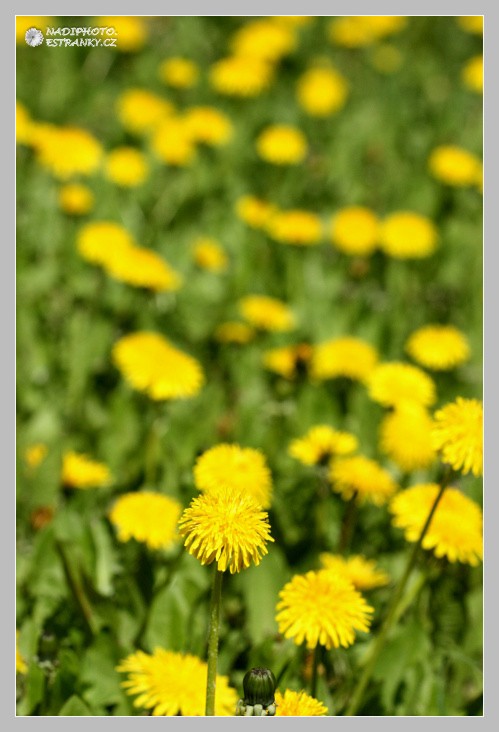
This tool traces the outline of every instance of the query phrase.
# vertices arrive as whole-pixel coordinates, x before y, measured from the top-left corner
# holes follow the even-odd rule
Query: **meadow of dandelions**
[[[482,158],[483,16],[16,16],[16,333],[17,339],[16,628],[16,713],[20,716],[229,716],[263,708],[244,697],[243,680],[250,669],[275,676],[275,696],[267,699],[262,713],[277,716],[481,716],[483,623]],[[48,44],[62,27],[115,28],[116,47]],[[36,28],[46,40],[34,48],[25,42]]]

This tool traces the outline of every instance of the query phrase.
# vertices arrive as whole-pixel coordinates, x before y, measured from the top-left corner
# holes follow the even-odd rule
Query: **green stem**
[[[219,628],[220,620],[221,592],[223,575],[217,568],[217,564],[215,563],[211,598],[210,615],[210,624],[208,642],[208,661],[205,716],[215,716],[215,699],[217,667]]]
[[[55,540],[55,546],[61,559],[65,576],[71,591],[81,613],[87,630],[91,636],[96,636],[98,629],[91,605],[87,598],[77,569],[64,544],[61,540]]]
[[[438,494],[435,499],[419,537],[409,556],[404,573],[396,586],[388,607],[386,616],[379,633],[375,641],[358,683],[353,692],[351,699],[344,716],[355,716],[361,704],[365,690],[370,679],[389,632],[394,624],[398,614],[397,610],[407,583],[415,564],[420,548],[436,509],[454,472],[449,469],[442,479]]]
[[[320,655],[321,647],[318,643],[314,649],[312,666],[311,687],[311,696],[316,698],[317,690],[318,674],[318,670],[320,659]]]
[[[158,460],[160,456],[161,426],[161,414],[159,413],[158,404],[154,403],[151,407],[150,425],[146,440],[145,453],[145,465],[144,469],[145,477],[145,484],[149,486],[155,486],[157,479]]]
[[[357,501],[356,499],[357,495],[355,491],[347,504],[342,522],[339,542],[338,547],[338,552],[341,554],[347,550],[350,546],[357,515]]]

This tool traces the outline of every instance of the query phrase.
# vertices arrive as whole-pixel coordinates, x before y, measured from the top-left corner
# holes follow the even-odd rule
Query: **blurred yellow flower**
[[[127,131],[133,134],[140,135],[147,135],[154,131],[162,121],[174,113],[174,108],[172,103],[153,93],[145,89],[135,88],[130,88],[118,96],[116,104],[118,116],[122,124]]]
[[[212,65],[209,71],[209,81],[213,88],[221,94],[246,98],[258,96],[270,86],[274,76],[274,66],[266,60],[252,56],[230,56],[221,59]]]
[[[135,246],[134,240],[130,233],[119,223],[110,221],[94,221],[86,224],[80,228],[77,234],[76,243],[79,254],[87,261],[93,264],[100,265],[104,265],[119,257],[128,249]]]
[[[483,93],[483,54],[475,56],[468,61],[463,68],[461,76],[465,86],[471,90],[478,93]]]
[[[107,178],[122,187],[131,188],[139,186],[145,181],[149,173],[149,167],[145,156],[138,150],[133,147],[123,146],[113,149],[106,157],[104,170]]]
[[[425,368],[440,371],[450,370],[466,362],[470,356],[470,348],[466,336],[454,326],[446,325],[430,324],[415,330],[406,341],[405,350],[413,359]]]
[[[28,670],[28,666],[21,653],[18,646],[19,630],[16,629],[16,673],[26,674]]]
[[[229,261],[225,251],[215,239],[207,237],[200,237],[194,243],[194,261],[200,267],[209,271],[217,273],[226,271],[228,266]]]
[[[30,114],[24,104],[16,100],[16,121],[15,126],[16,142],[22,144],[28,145],[31,144],[31,138],[32,122]]]
[[[373,346],[359,338],[348,336],[335,338],[318,344],[313,347],[310,368],[310,374],[313,379],[322,380],[344,377],[363,382],[367,379],[378,361],[378,352]]]
[[[437,455],[433,442],[431,433],[433,426],[433,420],[427,409],[416,402],[404,402],[396,406],[394,410],[384,417],[379,428],[379,447],[382,453],[389,457],[405,472],[428,468],[435,462]]]
[[[32,139],[36,151],[37,161],[58,179],[66,180],[74,176],[88,176],[95,172],[100,167],[103,155],[103,150],[101,145],[93,135],[84,129],[70,126],[58,127],[54,125],[44,125],[37,128]]]
[[[216,493],[224,489],[233,489],[244,495],[249,495],[263,508],[268,508],[271,503],[272,477],[264,455],[260,450],[235,444],[222,443],[212,447],[199,456],[194,467],[194,482],[199,491]]]
[[[109,257],[103,264],[105,271],[115,279],[135,287],[146,288],[157,292],[178,290],[183,284],[183,277],[177,272],[157,253],[144,247],[134,246],[129,246],[116,253],[116,256]]]
[[[112,353],[114,363],[133,388],[145,393],[154,400],[180,399],[196,396],[202,387],[205,379],[203,371],[198,361],[189,355],[184,353],[171,344],[163,335],[154,332],[140,331],[122,337],[114,346]]]
[[[45,34],[47,28],[56,25],[52,16],[39,16],[17,15],[15,16],[16,28],[16,43],[25,43],[25,34],[27,30],[33,27],[40,30]]]
[[[338,45],[353,48],[368,46],[385,37],[401,31],[407,25],[407,17],[403,16],[380,16],[342,16],[331,21],[329,28],[329,36],[332,42]]]
[[[250,341],[255,336],[255,330],[245,323],[234,321],[228,321],[223,323],[222,323],[215,329],[214,336],[215,340],[224,343],[233,343],[244,344]]]
[[[308,145],[305,135],[298,129],[289,125],[283,125],[277,124],[265,128],[258,136],[256,142],[256,147],[258,155],[264,160],[272,164],[281,165],[297,164],[303,161],[307,153]]]
[[[275,298],[264,295],[248,295],[239,300],[239,309],[243,318],[255,327],[263,330],[283,332],[292,330],[295,326],[295,316],[288,306],[283,302]]]
[[[435,412],[434,417],[435,423],[432,434],[434,447],[439,451],[443,462],[451,465],[454,470],[460,471],[464,474],[471,472],[477,477],[483,474],[483,403],[476,399],[466,399],[458,396],[455,401],[446,405]]]
[[[156,156],[163,162],[173,166],[185,166],[191,164],[195,158],[196,154],[195,142],[190,131],[184,121],[180,118],[176,118],[172,116],[162,121],[157,127],[151,137],[151,147]]]
[[[323,568],[341,574],[347,578],[354,586],[358,591],[368,590],[387,585],[390,580],[389,575],[384,571],[377,568],[374,560],[368,559],[361,555],[353,555],[346,557],[329,553],[320,553],[320,561]]]
[[[304,16],[282,15],[277,16],[271,16],[272,20],[275,22],[281,23],[285,25],[294,26],[298,27],[307,25],[311,23],[316,18],[313,16]]]
[[[216,108],[207,106],[197,106],[188,108],[183,116],[183,120],[192,139],[197,142],[215,146],[226,144],[231,138],[233,134],[233,127],[230,119]]]
[[[236,204],[236,212],[240,219],[253,228],[259,229],[264,228],[273,214],[277,212],[277,208],[272,204],[266,201],[251,195],[245,195],[237,199]]]
[[[477,566],[483,557],[483,527],[482,511],[478,505],[456,488],[447,486],[438,504],[422,543],[423,548],[431,551],[439,558],[444,557],[452,563],[459,562]],[[406,541],[414,542],[418,540],[440,488],[438,484],[431,483],[412,486],[402,491],[392,499],[389,509],[393,516],[393,526],[404,530]]]
[[[379,230],[379,220],[375,213],[367,208],[359,206],[351,206],[339,210],[332,220],[331,233],[332,242],[337,249],[350,256],[367,256],[373,253],[377,247]]]
[[[145,544],[152,550],[161,549],[168,549],[180,540],[177,528],[177,523],[182,510],[181,504],[176,500],[168,496],[147,490],[123,494],[117,498],[109,513],[109,519],[116,529],[118,540],[122,542],[126,542],[132,539]]]
[[[147,22],[143,16],[124,16],[102,16],[95,19],[93,25],[97,27],[115,28],[116,45],[115,49],[121,52],[133,52],[140,51],[144,46],[146,42],[148,34],[147,29]]]
[[[337,455],[345,455],[354,452],[358,446],[358,441],[356,437],[349,432],[339,431],[327,425],[317,425],[310,428],[306,434],[301,438],[294,439],[290,444],[288,450],[290,455],[306,465],[313,465],[324,464]]]
[[[85,489],[101,487],[107,485],[111,482],[112,477],[108,467],[103,463],[91,459],[85,454],[78,453],[73,451],[68,451],[63,455],[61,480],[64,486],[79,489]]]
[[[94,205],[94,195],[88,187],[82,184],[75,183],[73,184],[69,183],[62,186],[59,190],[59,196],[58,194],[60,208],[69,215],[77,216],[81,216],[90,212]]]
[[[396,259],[423,258],[432,255],[436,248],[438,237],[436,228],[432,221],[423,215],[408,211],[399,211],[386,216],[381,222],[379,230],[379,240],[380,248],[388,255]]]
[[[396,491],[398,487],[391,474],[376,461],[361,455],[349,457],[339,457],[332,460],[330,465],[329,474],[332,489],[341,495],[344,500],[354,499],[359,503],[370,502],[378,506],[383,505]]]
[[[48,451],[48,447],[43,443],[36,443],[32,445],[25,449],[24,456],[25,460],[29,468],[36,468],[43,461],[46,456]]]
[[[398,48],[390,44],[375,45],[371,54],[371,65],[378,71],[385,74],[393,73],[399,69],[403,60],[403,56]]]
[[[231,40],[231,49],[235,56],[261,59],[272,62],[278,61],[284,56],[288,54],[295,48],[296,42],[295,36],[292,26],[275,22],[271,17],[247,22],[234,33]]]
[[[433,379],[421,369],[413,365],[398,361],[380,363],[374,368],[369,377],[367,385],[369,395],[372,400],[381,404],[386,407],[396,406],[403,402],[415,402],[423,406],[430,406],[436,401],[436,388]]]
[[[312,649],[319,645],[324,646],[328,651],[332,648],[347,647],[355,643],[355,631],[369,632],[371,620],[370,616],[374,610],[370,607],[362,596],[344,576],[325,570],[318,570],[296,575],[287,583],[279,593],[279,600],[276,607],[277,612],[276,619],[279,631],[286,638],[291,638],[296,645],[306,644],[307,648]]]
[[[128,695],[138,695],[134,703],[135,707],[151,710],[152,716],[164,716],[201,717],[205,715],[205,693],[207,670],[207,664],[194,655],[167,650],[157,647],[151,655],[140,650],[133,653],[121,661],[117,667],[116,671],[128,674],[128,680],[122,683]],[[215,716],[233,716],[237,701],[237,691],[230,687],[228,677],[216,675]]]
[[[429,169],[433,176],[447,185],[462,187],[471,185],[480,184],[482,179],[482,162],[478,157],[466,150],[460,147],[452,145],[446,145],[437,147],[433,150],[429,158],[428,163]]]
[[[197,65],[189,59],[180,57],[171,57],[163,61],[159,67],[159,78],[166,84],[173,87],[182,89],[194,87],[198,80],[199,72]]]
[[[270,216],[265,226],[267,232],[271,238],[282,243],[299,246],[307,246],[316,244],[320,242],[322,235],[322,221],[318,215],[309,211],[295,209],[297,210],[280,211]]]
[[[321,702],[303,691],[298,692],[286,689],[283,694],[277,689],[275,693],[276,711],[275,716],[293,716],[291,717],[303,716],[310,717],[327,715],[328,711],[327,707]]]
[[[299,77],[296,91],[299,104],[308,114],[318,117],[326,117],[338,111],[344,106],[348,93],[348,84],[342,75],[333,68],[318,68],[309,69]]]
[[[243,493],[239,490],[224,488],[215,492],[209,491],[192,500],[189,506],[184,511],[179,522],[179,531],[185,538],[184,545],[187,551],[194,556],[204,565],[216,562],[218,571],[224,572],[228,569],[232,575],[250,566],[252,562],[257,566],[268,552],[266,542],[273,542],[270,532],[267,512],[261,510],[261,506],[251,495]]]
[[[471,33],[482,35],[483,33],[484,19],[483,15],[476,16],[470,15],[468,16],[458,16],[456,19],[459,26],[464,30]]]
[[[300,372],[307,372],[312,350],[311,346],[306,343],[300,343],[298,344],[279,347],[265,351],[262,356],[263,365],[269,370],[274,372],[287,379],[294,379]]]

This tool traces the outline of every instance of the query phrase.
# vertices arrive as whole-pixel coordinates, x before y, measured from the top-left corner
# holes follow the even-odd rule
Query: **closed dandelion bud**
[[[258,667],[252,669],[246,673],[243,679],[244,702],[248,705],[261,705],[265,709],[274,703],[274,694],[276,686],[276,680],[271,670],[264,668]]]

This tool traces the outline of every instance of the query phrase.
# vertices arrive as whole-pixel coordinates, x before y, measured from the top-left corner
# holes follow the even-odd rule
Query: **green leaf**
[[[77,695],[72,695],[65,703],[58,712],[58,716],[94,716],[93,712],[87,704]]]

